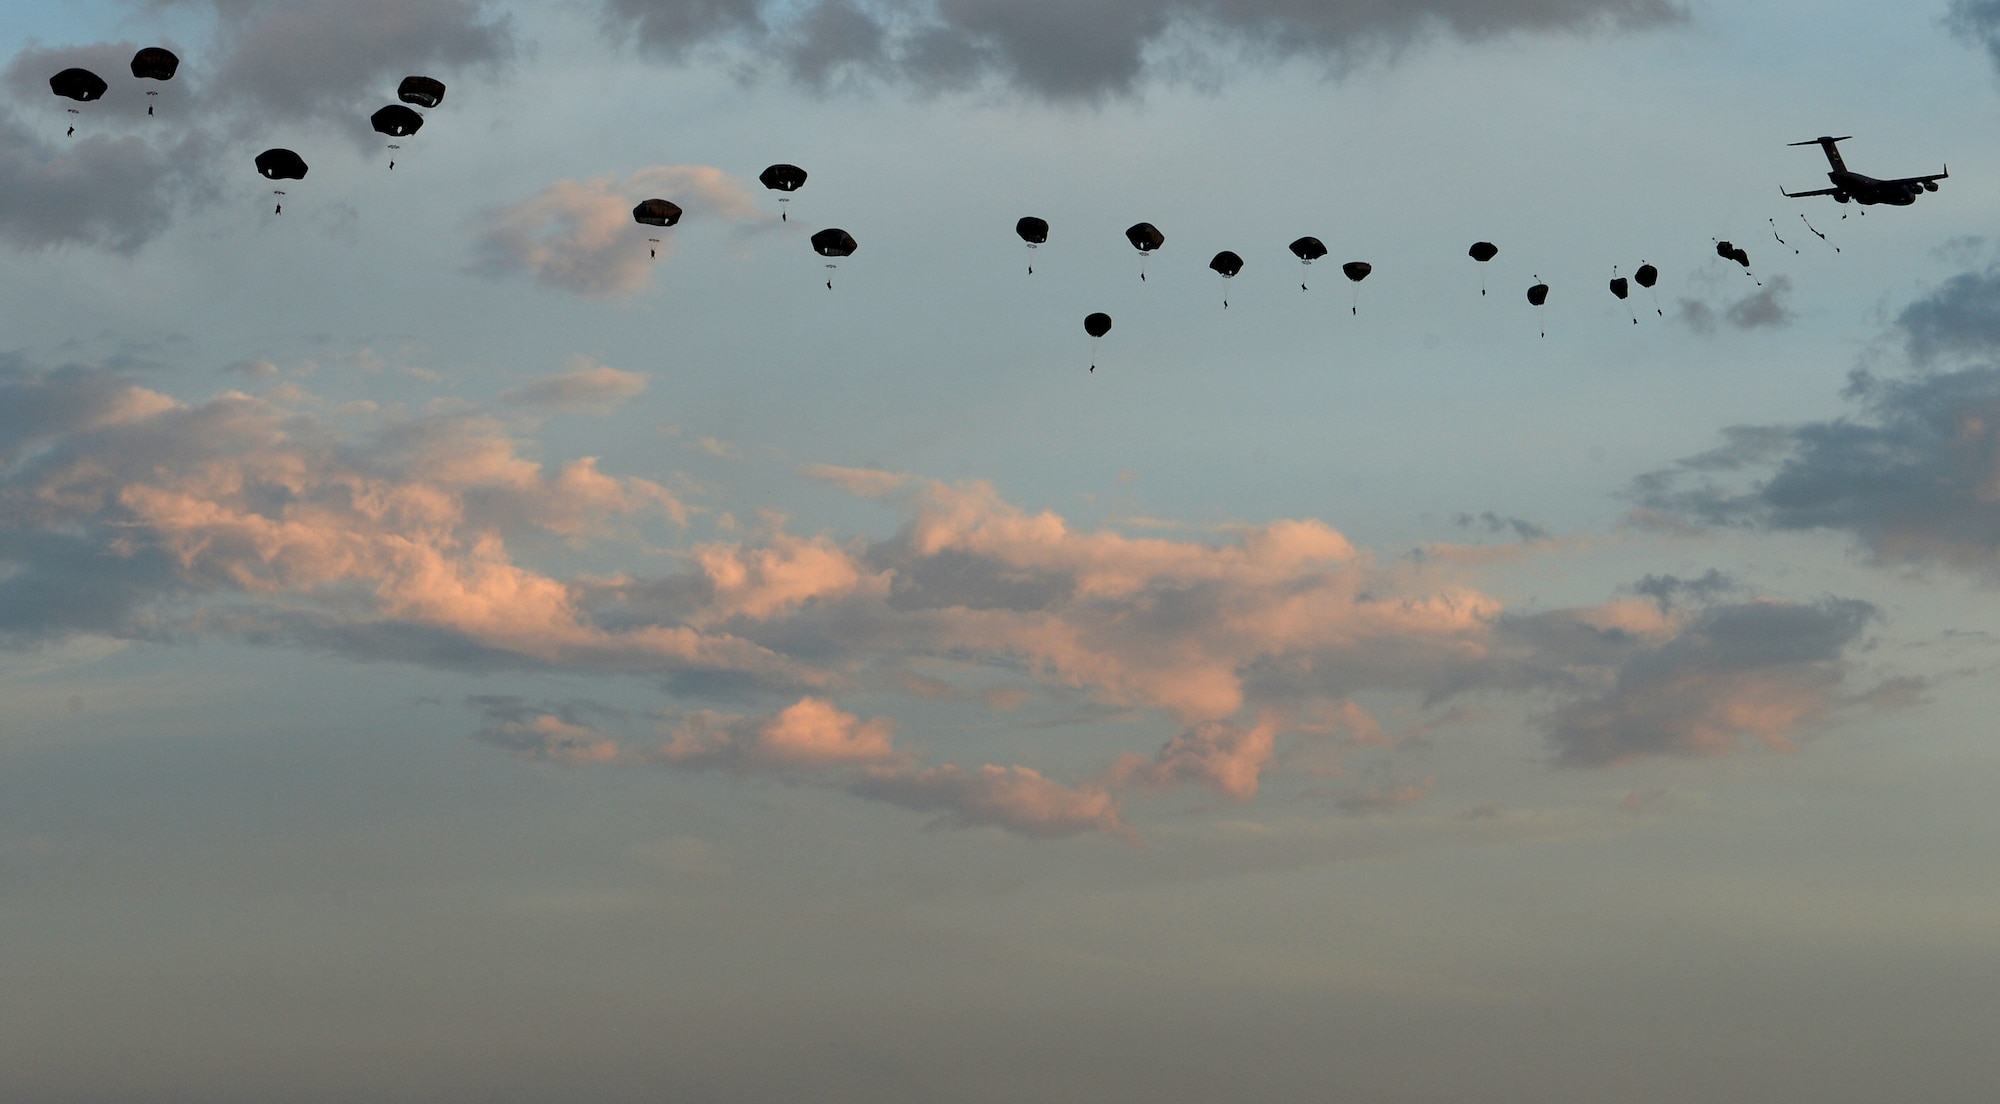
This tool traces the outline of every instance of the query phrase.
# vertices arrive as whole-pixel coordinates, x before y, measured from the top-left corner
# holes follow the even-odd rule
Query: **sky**
[[[315,0],[16,1],[0,24],[0,1079],[23,1104],[217,1102],[1299,1101],[1967,1101],[2000,1076],[2000,826],[1992,817],[2000,692],[2000,191],[2000,3],[1725,0]],[[1951,174],[1909,208],[1782,197],[1825,184],[1824,133],[1869,175]],[[449,89],[395,150],[366,121],[414,73]],[[106,77],[101,101],[57,100],[47,78],[73,65]],[[147,44],[179,54],[171,82],[139,82],[125,66]],[[305,157],[304,180],[265,181],[252,159],[276,146]],[[810,173],[783,205],[756,178],[781,161]],[[832,268],[807,243],[833,226],[859,243]],[[671,230],[631,221],[652,196],[685,208]],[[1606,284],[1647,262],[1660,281],[1619,301]],[[1166,243],[1141,257],[1122,232],[1143,219]],[[1052,226],[1032,253],[1012,230],[1026,214]],[[1302,234],[1330,250],[1308,267],[1285,250]],[[1224,248],[1246,259],[1228,282],[1206,266]]]

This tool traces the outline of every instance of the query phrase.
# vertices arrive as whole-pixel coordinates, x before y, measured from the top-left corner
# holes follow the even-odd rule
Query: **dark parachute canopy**
[[[444,98],[446,87],[442,82],[426,76],[412,75],[403,79],[398,86],[398,97],[403,102],[429,108],[437,106]]]
[[[1050,225],[1044,220],[1031,215],[1018,220],[1015,227],[1016,233],[1025,242],[1031,245],[1044,244],[1047,240]]]
[[[388,105],[380,109],[370,117],[372,127],[377,132],[394,137],[406,136],[417,132],[424,124],[423,116],[411,108],[399,103]]]
[[[784,192],[792,192],[803,186],[807,179],[807,172],[798,166],[780,163],[772,165],[763,170],[758,179],[767,189]]]
[[[837,228],[828,228],[817,232],[810,238],[812,247],[819,255],[830,258],[847,257],[854,253],[858,247],[856,240],[847,231]]]
[[[1084,327],[1087,334],[1094,338],[1101,338],[1112,329],[1112,319],[1107,313],[1096,312],[1088,315],[1084,321]]]
[[[640,202],[632,211],[636,223],[662,227],[670,227],[675,225],[683,215],[683,209],[670,201],[660,198],[653,198]]]
[[[1290,243],[1289,250],[1304,263],[1308,264],[1326,255],[1328,251],[1326,247],[1318,238],[1311,236],[1303,236]]]
[[[1226,278],[1232,278],[1240,272],[1244,263],[1243,258],[1233,251],[1225,250],[1216,254],[1211,260],[1208,267],[1219,274]]]
[[[1539,307],[1546,303],[1550,289],[1546,283],[1537,283],[1529,288],[1527,292],[1527,299],[1533,305]]]
[[[163,47],[145,47],[136,52],[131,61],[130,69],[134,78],[167,81],[175,75],[179,62],[178,56]]]
[[[61,71],[49,79],[50,87],[55,95],[81,102],[90,102],[99,99],[109,87],[104,80],[90,70],[72,67]]]
[[[295,151],[283,148],[272,148],[258,154],[255,159],[256,170],[266,178],[274,180],[289,179],[302,179],[307,175],[308,165]]]
[[[1468,256],[1482,265],[1492,260],[1499,252],[1498,247],[1489,241],[1477,241],[1468,250]],[[1482,296],[1486,296],[1485,276],[1482,269],[1482,281],[1481,292]]]
[[[1163,233],[1150,222],[1139,222],[1128,228],[1124,233],[1128,240],[1142,254],[1151,252],[1163,246],[1165,239]]]
[[[1642,287],[1649,288],[1654,286],[1658,277],[1658,272],[1655,266],[1648,263],[1640,266],[1633,275],[1633,280]]]
[[[1716,251],[1718,256],[1735,262],[1746,269],[1750,268],[1750,260],[1746,250],[1735,246],[1730,242],[1725,240],[1716,242]]]
[[[1628,297],[1629,289],[1627,280],[1622,277],[1615,277],[1609,281],[1609,290],[1618,299],[1623,300]]]

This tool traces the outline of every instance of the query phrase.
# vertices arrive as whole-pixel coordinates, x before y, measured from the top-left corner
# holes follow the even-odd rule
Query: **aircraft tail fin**
[[[1838,137],[1822,136],[1815,139],[1788,144],[1792,146],[1818,145],[1822,147],[1833,171],[1840,172],[1848,171],[1837,148],[1837,142],[1848,140],[1853,136],[1844,136]]]

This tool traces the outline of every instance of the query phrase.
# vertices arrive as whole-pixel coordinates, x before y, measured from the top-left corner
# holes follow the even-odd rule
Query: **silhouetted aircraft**
[[[1781,187],[1781,193],[1792,198],[1829,195],[1842,204],[1851,200],[1864,205],[1886,204],[1904,206],[1912,204],[1920,191],[1937,192],[1937,181],[1948,177],[1948,170],[1938,174],[1886,180],[1880,180],[1848,170],[1837,148],[1837,142],[1848,140],[1852,136],[1834,137],[1823,136],[1816,139],[1788,144],[1794,146],[1820,145],[1823,149],[1832,170],[1827,174],[1834,187],[1792,194]]]

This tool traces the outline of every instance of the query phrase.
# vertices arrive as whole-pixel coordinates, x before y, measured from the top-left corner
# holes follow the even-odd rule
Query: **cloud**
[[[1419,0],[1395,5],[1351,0],[961,0],[823,0],[802,4],[763,0],[604,0],[606,34],[619,41],[635,41],[660,56],[681,61],[703,47],[736,46],[770,59],[793,80],[818,88],[846,78],[902,83],[927,91],[968,88],[997,83],[1048,100],[1094,100],[1128,93],[1163,71],[1162,54],[1191,54],[1215,62],[1220,54],[1248,53],[1261,59],[1307,57],[1337,67],[1440,35],[1475,42],[1514,33],[1620,31],[1684,20],[1684,8],[1672,0]]]
[[[1110,774],[1115,784],[1157,789],[1179,783],[1201,784],[1219,797],[1240,802],[1256,796],[1262,771],[1272,760],[1281,726],[1275,715],[1268,715],[1253,726],[1242,727],[1219,721],[1202,722],[1171,739],[1151,761],[1130,755],[1121,758]]]
[[[805,697],[772,717],[745,717],[706,712],[691,713],[680,718],[658,755],[668,763],[686,767],[716,767],[742,771],[820,770],[831,767],[899,763],[909,758],[893,748],[893,725],[881,717],[866,722],[822,699]]]
[[[1823,529],[1850,534],[1874,563],[1885,565],[1942,565],[1989,577],[2000,577],[2000,492],[1993,473],[2000,468],[2000,368],[1975,368],[1890,381],[1858,373],[1847,395],[1861,406],[1860,416],[1786,427],[1737,427],[1726,447],[1639,478],[1630,494],[1643,507],[1700,523],[1788,530]]]
[[[1897,325],[1903,332],[1910,357],[1921,365],[1946,354],[1989,355],[2000,351],[2000,265],[1991,265],[1980,271],[1968,271],[1955,275],[1930,294],[1908,305],[1897,317]]]
[[[1345,812],[1359,814],[1388,811],[1412,805],[1428,797],[1436,782],[1435,777],[1427,777],[1418,782],[1401,786],[1379,787],[1335,798],[1335,805]],[[1467,819],[1482,819],[1482,816],[1472,816]]]
[[[1562,764],[1602,767],[1645,755],[1723,755],[1750,736],[1779,749],[1789,748],[1788,734],[1831,710],[1847,669],[1842,653],[1878,614],[1873,606],[1857,600],[1828,600],[1813,604],[1754,602],[1710,608],[1670,640],[1638,649],[1619,665],[1612,688],[1601,696],[1572,703],[1550,718],[1546,728]]]
[[[1062,838],[1093,831],[1129,840],[1114,796],[1100,785],[1067,786],[1026,767],[985,765],[971,770],[953,763],[924,768],[914,756],[893,747],[893,725],[883,717],[865,721],[825,700],[808,696],[774,715],[752,716],[699,712],[671,718],[670,734],[654,758],[672,767],[772,774],[838,788],[862,797],[918,811],[940,813],[940,824],[959,827],[996,827],[1015,834],[1039,838]]]
[[[460,72],[505,61],[513,56],[514,44],[510,17],[492,16],[487,5],[471,0],[315,0],[311,4],[272,0],[178,0],[189,6],[212,7],[218,18],[221,52],[175,78],[201,77],[201,96],[218,108],[252,112],[261,119],[284,121],[334,121],[371,146],[376,139],[366,121],[370,112],[394,99],[397,83],[406,75],[425,72],[452,85]]]
[[[466,698],[468,703],[482,710],[486,722],[474,733],[474,739],[503,749],[523,758],[573,765],[605,763],[618,759],[619,746],[583,722],[585,714],[602,711],[581,702],[562,706],[553,710],[528,706],[518,697],[480,694]]]
[[[1946,16],[1946,24],[1957,36],[1984,47],[1992,59],[1996,69],[2000,69],[2000,0],[1953,0]]]
[[[98,367],[36,371],[17,361],[0,367],[0,638],[31,645],[84,631],[121,639],[228,637],[322,649],[364,659],[480,670],[519,668],[650,678],[670,693],[791,701],[777,712],[673,710],[653,763],[800,779],[970,824],[1032,835],[1125,834],[1118,794],[1191,784],[1227,801],[1251,801],[1274,770],[1313,768],[1296,754],[1345,731],[1359,744],[1390,739],[1354,701],[1356,694],[1396,695],[1453,718],[1472,694],[1552,703],[1548,729],[1562,762],[1606,764],[1641,755],[1706,752],[1745,735],[1774,742],[1833,714],[1846,651],[1871,611],[1861,603],[1741,600],[1723,576],[1648,577],[1632,595],[1592,605],[1523,612],[1409,560],[1379,564],[1323,522],[1292,518],[1184,540],[1074,527],[1060,515],[1010,504],[990,484],[842,471],[838,482],[887,499],[904,522],[877,540],[794,533],[774,514],[754,536],[692,544],[661,574],[581,575],[560,570],[577,546],[641,539],[637,527],[680,517],[686,508],[657,483],[602,471],[591,457],[544,462],[485,414],[328,419],[297,389],[184,403]],[[865,720],[833,703],[859,687],[941,704],[975,697],[929,680],[892,677],[939,663],[967,673],[995,708],[1019,707],[1023,685],[1073,693],[1175,732],[1148,757],[1106,747],[1090,780],[1066,784],[1024,765],[927,764],[896,746],[888,718]],[[485,698],[479,740],[525,756],[578,764],[622,757],[597,712]],[[1732,459],[1700,473],[1739,476],[1752,461]]]
[[[10,114],[0,115],[0,239],[22,248],[41,249],[80,244],[131,254],[166,230],[181,213],[213,200],[219,192],[213,164],[218,148],[205,134],[176,132],[176,137],[107,133],[91,119],[82,123],[77,138],[36,134]]]
[[[1109,791],[1099,786],[1066,786],[1028,767],[985,765],[969,770],[954,763],[927,769],[881,771],[862,775],[848,787],[853,793],[909,809],[941,813],[943,823],[964,827],[991,826],[1029,837],[1062,838],[1093,831],[1129,840],[1132,834],[1121,820],[1117,801]]]
[[[0,633],[30,639],[82,630],[137,637],[156,632],[169,602],[205,597],[229,601],[176,616],[183,629],[291,635],[325,646],[398,651],[417,638],[456,642],[456,654],[518,663],[651,670],[716,667],[779,674],[793,665],[740,639],[672,625],[611,629],[595,624],[579,605],[579,584],[516,562],[508,541],[543,534],[574,541],[606,534],[619,520],[679,512],[675,496],[647,480],[604,475],[588,457],[549,467],[529,459],[493,424],[474,415],[391,422],[361,436],[269,400],[228,392],[202,403],[185,405],[99,369],[75,368],[48,373],[13,371],[0,381],[0,562]]]
[[[519,387],[503,391],[499,397],[502,402],[550,410],[605,409],[622,400],[635,397],[646,390],[648,380],[645,374],[621,371],[582,356],[570,357],[563,372],[533,380]]]
[[[1770,278],[1761,289],[1729,303],[1719,311],[1705,301],[1683,298],[1678,303],[1676,320],[1699,334],[1712,334],[1724,323],[1738,330],[1781,328],[1791,323],[1797,317],[1784,300],[1792,288],[1789,279],[1781,274]]]
[[[738,222],[757,221],[761,216],[742,181],[707,166],[655,166],[618,178],[602,177],[584,181],[560,180],[523,203],[483,213],[479,218],[475,268],[497,277],[523,270],[541,284],[590,297],[613,298],[633,295],[649,286],[656,259],[649,255],[648,237],[664,236],[658,252],[669,252],[672,235],[633,222],[632,209],[639,201],[656,196],[673,199],[691,216]]]

